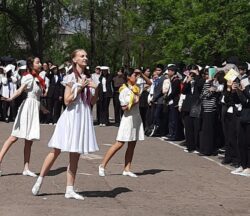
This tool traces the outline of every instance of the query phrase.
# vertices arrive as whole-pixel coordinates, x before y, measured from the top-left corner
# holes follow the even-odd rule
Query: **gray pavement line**
[[[210,161],[215,163],[216,164],[229,170],[232,171],[233,169],[226,166],[218,162],[217,161],[210,158],[206,156],[202,156],[202,158],[204,158]],[[164,141],[162,138],[158,137],[157,138],[162,141],[167,142],[170,144],[182,149],[185,149],[185,147],[181,146],[180,145],[175,143],[171,141]]]
[[[101,144],[107,146],[112,146],[114,144]]]
[[[79,175],[83,175],[90,176],[94,174],[91,174],[87,173],[81,172],[83,173],[76,173]]]

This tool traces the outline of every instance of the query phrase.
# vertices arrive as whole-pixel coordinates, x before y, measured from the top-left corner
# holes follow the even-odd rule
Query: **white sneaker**
[[[242,176],[250,177],[250,168],[247,168],[245,169],[241,172],[238,174]]]
[[[138,176],[130,171],[123,171],[122,175],[124,176],[128,176],[132,177],[137,178]]]
[[[41,187],[41,183],[36,182],[33,187],[32,190],[32,194],[35,196],[37,196],[39,193]]]
[[[65,194],[65,198],[69,199],[84,200],[84,197],[78,194],[73,191],[69,192],[66,192]]]
[[[242,166],[241,166],[236,169],[232,171],[231,170],[231,174],[237,175],[241,175],[240,174],[243,170]]]
[[[25,176],[37,177],[37,175],[29,170],[24,170],[22,174]]]
[[[105,175],[105,171],[104,167],[101,166],[103,165],[99,165],[98,169],[99,171],[99,176],[104,177]]]

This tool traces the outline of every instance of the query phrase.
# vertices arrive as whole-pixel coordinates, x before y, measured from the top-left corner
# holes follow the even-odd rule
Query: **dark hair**
[[[177,68],[175,65],[170,65],[172,66],[167,67],[167,69],[173,71],[175,73],[176,73],[178,69]]]
[[[187,69],[190,70],[199,70],[198,66],[194,64],[191,64],[187,66]]]
[[[33,64],[35,59],[39,57],[28,57],[26,61],[27,66],[27,70],[28,72],[32,72],[33,70]]]
[[[247,71],[248,70],[248,66],[246,62],[243,62],[238,65],[238,69],[241,70]]]
[[[134,68],[127,68],[126,70],[125,68],[124,75],[126,78],[128,77],[131,77],[134,72]]]
[[[162,64],[157,64],[155,68],[160,68],[162,71],[164,69],[164,65]]]
[[[215,78],[218,80],[219,84],[225,84],[226,82],[225,77],[224,79],[225,73],[222,69],[221,71],[219,71],[215,74]]]

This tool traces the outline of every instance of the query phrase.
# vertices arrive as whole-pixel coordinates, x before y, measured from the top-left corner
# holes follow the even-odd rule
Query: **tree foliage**
[[[212,64],[218,64],[230,56],[237,56],[242,60],[249,60],[250,46],[250,5],[249,0],[202,0],[101,0],[75,1],[64,0],[60,1],[34,0],[25,0],[15,1],[5,0],[0,7],[0,56],[9,54],[18,56],[30,54],[38,55],[47,59],[53,59],[58,63],[66,58],[73,49],[83,47],[88,51],[91,65],[109,65],[114,70],[123,65],[138,66],[149,66],[159,63],[183,62],[187,63]],[[61,29],[69,28],[72,34],[62,35]],[[23,46],[20,46],[20,41],[25,42]]]

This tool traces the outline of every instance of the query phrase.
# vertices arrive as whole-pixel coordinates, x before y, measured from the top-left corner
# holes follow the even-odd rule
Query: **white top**
[[[8,80],[4,75],[2,78],[2,82],[1,95],[6,98],[10,98],[13,95],[17,88],[17,84],[16,86],[17,81],[16,77],[12,76],[11,75],[11,80],[9,83]]]
[[[141,95],[144,89],[144,87],[146,83],[146,82],[142,77],[138,77],[138,78],[136,82],[137,86],[139,86],[140,90],[140,95]]]
[[[99,82],[100,74],[93,73],[92,75],[91,73],[91,78],[96,85],[97,85],[101,82]]]
[[[50,81],[49,80],[47,76],[46,78],[46,71],[43,71],[39,73],[39,75],[42,79],[43,77],[44,82],[45,80],[46,87],[45,91],[48,92],[49,84]]]
[[[90,152],[94,152],[99,150],[96,139],[95,132],[93,125],[93,120],[90,106],[87,102],[87,97],[92,97],[95,93],[94,89],[90,89],[84,88],[84,92],[81,94],[77,94],[77,88],[78,84],[74,73],[65,76],[63,84],[72,86],[70,91],[74,92],[74,101],[70,104],[69,104],[61,115],[58,121],[53,135],[48,144],[49,147],[59,149],[64,152],[75,152],[81,154],[87,154]]]
[[[102,84],[103,92],[107,92],[106,83],[106,78],[104,76],[102,79]]]
[[[132,106],[130,110],[125,110],[120,123],[116,140],[125,142],[130,141],[144,140],[144,131],[142,122],[139,110],[139,103],[138,103],[133,106]],[[119,98],[121,105],[121,106],[128,105],[130,100],[130,95],[133,94],[131,90],[128,87],[123,89],[120,93]]]
[[[27,94],[27,98],[23,101],[18,110],[18,112],[14,123],[13,128],[11,135],[19,138],[23,138],[29,140],[39,140],[40,138],[40,127],[39,116],[40,104],[39,100],[42,93],[42,90],[39,85],[39,81],[36,79],[30,74],[27,75],[22,77],[21,82],[21,84],[26,84],[27,86],[25,91]]]

